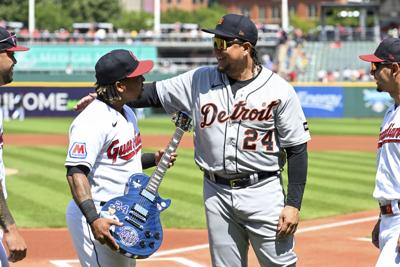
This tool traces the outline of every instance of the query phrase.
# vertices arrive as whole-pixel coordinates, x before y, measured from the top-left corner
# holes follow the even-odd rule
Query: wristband
[[[82,213],[85,217],[88,223],[89,224],[93,223],[96,219],[100,218],[99,214],[97,212],[96,208],[92,199],[88,199],[82,202],[78,205]]]

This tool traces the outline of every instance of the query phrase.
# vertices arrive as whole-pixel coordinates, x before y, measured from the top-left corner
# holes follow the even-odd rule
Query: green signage
[[[157,51],[156,47],[152,46],[124,45],[60,45],[27,45],[31,48],[28,52],[20,53],[15,53],[18,63],[15,68],[21,71],[76,71],[94,71],[95,64],[101,56],[114,49],[125,49],[133,51],[133,52],[139,60],[144,59],[157,60]]]

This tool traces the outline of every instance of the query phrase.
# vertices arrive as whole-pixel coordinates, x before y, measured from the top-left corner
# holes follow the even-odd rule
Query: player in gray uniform
[[[218,62],[217,66],[198,68],[170,79],[146,85],[141,99],[130,104],[134,107],[161,106],[170,113],[180,110],[192,115],[194,122],[195,161],[204,172],[204,199],[212,261],[213,267],[242,267],[247,265],[249,243],[251,244],[261,266],[295,266],[297,257],[293,250],[294,244],[293,236],[299,221],[299,215],[307,174],[307,143],[310,137],[305,117],[293,87],[280,77],[262,66],[258,60],[255,47],[259,35],[254,24],[245,16],[230,14],[223,17],[214,29],[202,30],[214,34],[214,49]],[[288,193],[286,200],[282,186],[281,171],[288,160]]]

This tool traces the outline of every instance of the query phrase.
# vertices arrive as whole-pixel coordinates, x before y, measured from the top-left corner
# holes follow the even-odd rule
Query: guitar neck
[[[184,132],[183,130],[178,127],[177,127],[174,134],[165,150],[165,152],[162,157],[156,168],[151,176],[148,184],[146,188],[146,190],[147,190],[155,194],[157,192],[161,182],[168,168],[170,161],[170,157],[173,152],[175,152],[183,136]]]

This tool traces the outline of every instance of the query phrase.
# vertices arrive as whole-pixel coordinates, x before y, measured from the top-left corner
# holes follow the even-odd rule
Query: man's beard
[[[12,82],[13,80],[13,73],[11,72],[7,72],[9,73],[4,73],[2,76],[2,78],[3,84],[7,84]]]

